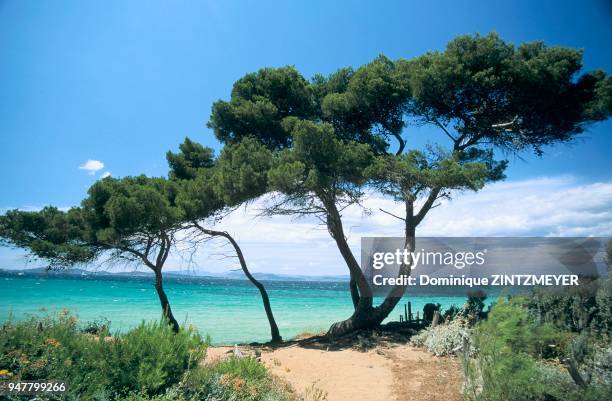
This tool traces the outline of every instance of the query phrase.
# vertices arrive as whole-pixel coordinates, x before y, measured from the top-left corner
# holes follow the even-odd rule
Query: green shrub
[[[155,394],[179,381],[185,371],[196,366],[198,362],[205,354],[206,345],[202,338],[193,329],[184,329],[175,334],[165,322],[144,323],[115,340],[110,342],[109,353],[105,358],[108,369],[106,373],[111,379],[115,386],[122,389],[143,391],[149,394]]]
[[[0,330],[0,368],[8,370],[13,377],[26,380],[33,380],[49,378],[58,378],[68,370],[72,370],[72,362],[83,358],[86,353],[92,353],[97,346],[96,341],[80,334],[76,326],[76,319],[63,312],[54,318],[48,317],[41,319],[34,319],[14,324],[10,322],[5,323]]]
[[[574,384],[569,374],[559,360],[586,346],[576,335],[547,323],[538,324],[525,305],[527,301],[522,298],[515,298],[509,301],[501,300],[493,307],[486,320],[479,323],[473,330],[472,341],[477,353],[475,357],[465,364],[467,383],[465,394],[468,399],[485,400],[572,400],[609,399],[612,394],[609,386],[602,382],[592,383],[584,389]],[[606,370],[607,360],[605,353],[599,360],[599,364]]]
[[[599,329],[601,324],[606,324],[599,319],[600,312],[596,296],[596,289],[584,287],[578,287],[574,288],[568,288],[562,293],[557,290],[545,289],[537,289],[527,303],[529,309],[539,321],[552,324],[562,329],[577,332],[582,331],[588,328]],[[596,284],[592,283],[589,286],[591,287]]]
[[[254,358],[238,358],[233,356],[222,360],[211,366],[191,371],[181,384],[182,395],[188,400],[198,400],[202,399],[220,401],[289,401],[298,399],[287,384],[272,376],[264,366]]]
[[[208,341],[203,340],[193,329],[183,329],[175,334],[165,322],[144,323],[124,334],[109,336],[107,328],[100,330],[98,335],[91,335],[78,328],[76,319],[65,312],[54,317],[34,318],[28,321],[5,323],[0,329],[0,374],[11,379],[35,380],[40,379],[54,379],[67,382],[69,391],[62,399],[85,401],[195,401],[204,400],[227,401],[291,401],[297,399],[288,385],[269,374],[266,368],[255,359],[230,357],[211,366],[200,364],[205,354]]]
[[[7,370],[11,378],[27,380],[54,379],[69,382],[69,395],[83,400],[107,398],[133,391],[141,391],[149,395],[156,394],[177,383],[186,371],[197,366],[198,361],[203,357],[207,345],[197,333],[190,329],[174,334],[165,323],[144,323],[125,334],[108,338],[107,331],[95,336],[84,334],[78,329],[75,318],[64,313],[57,316],[14,323],[7,321],[0,330],[0,370]]]
[[[516,302],[510,302],[501,300],[492,309],[487,320],[481,322],[474,328],[472,337],[473,345],[477,351],[477,357],[467,364],[468,369],[465,373],[468,380],[466,391],[468,398],[483,400],[525,400],[540,399],[545,389],[538,379],[538,369],[535,361],[529,354],[532,348],[529,330],[528,315],[526,310]]]
[[[247,380],[256,381],[261,380],[267,377],[268,373],[265,367],[254,358],[250,357],[242,358],[231,357],[221,361],[215,366],[215,371],[221,375],[226,374],[236,377],[240,377]]]
[[[133,392],[119,398],[115,401],[191,401],[191,399],[186,397],[179,387],[171,387],[166,392],[154,396],[150,396],[143,392]]]
[[[492,309],[487,319],[479,324],[475,336],[480,339],[480,344],[476,344],[479,350],[486,352],[497,350],[501,352],[518,353],[524,353],[543,358],[551,358],[564,354],[574,335],[549,324],[538,324],[530,315],[525,305],[525,298],[514,298],[510,300],[500,300]]]
[[[608,276],[591,280],[581,279],[581,285],[565,287],[562,291],[555,289],[543,288],[535,290],[527,305],[532,314],[540,321],[552,324],[562,329],[577,332],[589,331],[599,335],[603,335],[609,338],[612,337],[612,270],[608,268]],[[612,249],[612,240],[608,244],[608,249]]]

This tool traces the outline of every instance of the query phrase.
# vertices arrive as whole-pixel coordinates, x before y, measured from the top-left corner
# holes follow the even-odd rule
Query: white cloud
[[[570,177],[553,177],[494,184],[477,193],[462,194],[454,200],[445,202],[438,208],[431,211],[421,227],[421,235],[452,236],[575,236],[612,236],[612,182],[588,183],[580,183]]]
[[[79,166],[78,168],[82,170],[86,170],[90,175],[93,175],[100,170],[104,168],[104,163],[100,161],[96,160],[88,159],[85,163]]]
[[[101,175],[102,180],[103,179],[111,176],[111,173],[109,171],[107,171],[105,172]]]

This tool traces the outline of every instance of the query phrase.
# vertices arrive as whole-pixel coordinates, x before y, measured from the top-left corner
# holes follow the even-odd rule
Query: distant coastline
[[[48,276],[81,277],[85,276],[106,277],[120,278],[121,277],[153,277],[153,273],[145,270],[122,271],[114,272],[103,270],[90,270],[75,268],[60,270],[53,270],[43,267],[26,269],[0,269],[0,276],[39,276],[43,275]],[[232,270],[218,273],[199,270],[178,270],[164,272],[165,278],[214,279],[247,280],[242,271],[236,271]],[[270,273],[254,272],[253,274],[258,280],[273,281],[295,281],[318,282],[349,282],[349,275],[325,276],[286,275]]]

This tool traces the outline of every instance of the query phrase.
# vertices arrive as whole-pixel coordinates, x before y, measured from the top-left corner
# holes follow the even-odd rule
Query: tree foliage
[[[270,327],[272,342],[281,342],[282,338],[272,312],[268,294],[263,285],[250,273],[244,255],[237,242],[228,232],[214,229],[209,225],[211,217],[216,224],[225,212],[254,199],[266,192],[267,186],[267,174],[272,162],[272,152],[252,137],[247,137],[239,142],[227,144],[217,159],[212,163],[201,163],[200,157],[207,158],[213,151],[193,143],[188,138],[180,147],[180,153],[175,154],[168,152],[167,156],[171,169],[170,176],[181,189],[176,201],[184,213],[182,227],[196,232],[198,236],[221,237],[227,240],[233,247],[241,267],[247,279],[259,290]],[[177,174],[177,167],[182,171],[191,171],[189,175]]]
[[[375,153],[385,153],[389,147],[389,138],[393,137],[399,141],[398,153],[402,153],[405,143],[400,133],[404,127],[404,115],[406,111],[407,102],[410,98],[410,88],[403,71],[398,69],[395,62],[382,55],[371,62],[354,71],[347,69],[341,69],[327,78],[319,76],[312,81],[319,98],[321,119],[330,123],[334,128],[336,135],[340,138],[369,144]],[[338,86],[338,82],[344,83]]]
[[[120,179],[108,178],[96,182],[88,191],[88,196],[82,203],[83,214],[88,224],[90,239],[93,244],[100,244],[117,245],[120,249],[128,246],[133,242],[143,239],[154,238],[163,233],[168,233],[178,227],[183,215],[181,208],[177,206],[175,201],[179,191],[178,186],[171,181],[160,178],[151,178],[143,176],[137,177],[128,177]]]
[[[184,218],[184,212],[175,202],[180,187],[175,183],[161,178],[140,176],[118,179],[109,177],[99,181],[90,187],[87,197],[78,208],[73,208],[65,213],[51,206],[38,212],[12,211],[0,217],[0,236],[5,243],[28,250],[31,255],[48,261],[51,267],[66,267],[81,263],[91,262],[102,257],[107,257],[111,260],[143,263],[155,273],[155,287],[161,303],[163,314],[176,332],[179,328],[162,285],[162,270],[174,242],[174,232],[179,229]]]
[[[462,147],[479,144],[491,145],[514,151],[519,151],[530,147],[541,153],[542,146],[570,140],[583,131],[586,124],[605,119],[611,114],[612,78],[602,71],[594,71],[579,75],[582,65],[582,50],[557,47],[548,47],[542,42],[533,42],[515,46],[505,42],[495,34],[484,36],[461,36],[450,42],[444,52],[431,52],[415,59],[398,61],[398,68],[406,71],[412,93],[408,113],[422,122],[438,125],[453,132],[454,140]]]
[[[75,263],[85,263],[95,258],[97,254],[96,248],[84,246],[85,241],[86,223],[80,208],[72,208],[66,212],[54,207],[46,207],[39,211],[32,211],[10,210],[0,217],[0,237],[3,244],[20,248],[28,249],[32,255],[48,260],[54,265],[63,266]]]
[[[326,213],[325,205],[316,205],[322,202],[352,202],[359,197],[359,185],[365,181],[364,169],[369,165],[373,157],[371,150],[367,145],[339,139],[334,135],[333,127],[327,123],[318,123],[292,118],[285,121],[285,125],[292,134],[293,147],[278,154],[268,175],[270,189],[284,193],[288,198],[284,205],[301,207],[304,212],[315,211]],[[277,205],[274,211],[283,213],[290,212],[281,205]]]
[[[282,126],[283,119],[289,116],[295,116],[301,118],[309,118],[313,116],[312,90],[308,83],[295,68],[290,66],[276,69],[272,68],[266,68],[254,73],[248,74],[236,82],[233,87],[230,101],[224,101],[220,100],[214,103],[210,120],[208,126],[213,129],[217,138],[224,143],[239,142],[243,137],[254,136],[271,149],[283,148],[290,144],[290,136]]]
[[[414,237],[416,228],[439,199],[450,196],[453,191],[479,190],[488,182],[503,179],[507,161],[498,159],[497,150],[519,152],[530,148],[540,155],[546,145],[569,141],[582,132],[587,124],[606,119],[611,113],[611,78],[601,70],[581,74],[582,52],[574,49],[546,46],[541,41],[517,46],[504,42],[496,34],[457,37],[442,52],[431,52],[419,57],[394,61],[382,56],[359,68],[343,68],[328,76],[318,75],[308,82],[292,66],[276,69],[267,68],[245,76],[234,84],[230,100],[215,103],[209,125],[228,147],[250,136],[275,153],[268,176],[267,190],[280,192],[285,196],[269,207],[268,213],[313,214],[321,218],[327,226],[351,272],[351,291],[357,312],[353,317],[358,323],[345,325],[340,331],[374,323],[387,315],[395,304],[385,300],[383,313],[371,311],[371,297],[358,309],[360,298],[364,296],[363,277],[346,241],[341,222],[341,211],[347,204],[358,203],[365,188],[373,189],[406,204],[405,236]],[[442,143],[425,150],[411,149],[405,138],[405,128],[424,124],[434,125],[450,139],[446,149]],[[358,313],[378,315],[376,319],[358,319]],[[414,208],[419,197],[424,200],[419,209]]]
[[[188,138],[185,138],[185,141],[179,145],[180,153],[167,152],[166,157],[170,167],[170,178],[177,179],[192,179],[196,177],[199,169],[208,168],[212,167],[214,160],[214,151],[210,148],[204,147],[200,144],[192,141]]]
[[[496,181],[504,178],[504,171],[507,163],[495,161],[493,157],[493,152],[476,149],[454,154],[441,148],[431,148],[425,151],[415,150],[399,155],[380,155],[366,170],[366,174],[372,185],[385,195],[389,196],[397,201],[415,200],[435,188],[440,188],[448,191],[457,190],[480,190],[488,181]]]
[[[183,217],[183,211],[174,203],[179,189],[174,183],[160,178],[150,178],[139,176],[120,179],[108,178],[98,181],[89,189],[88,196],[81,205],[64,212],[54,207],[48,207],[36,212],[12,210],[0,217],[0,235],[6,243],[28,250],[35,256],[49,261],[51,265],[64,266],[91,261],[106,251],[131,259],[140,255],[147,256],[147,251],[152,251],[164,235],[170,235],[171,231],[177,228]]]

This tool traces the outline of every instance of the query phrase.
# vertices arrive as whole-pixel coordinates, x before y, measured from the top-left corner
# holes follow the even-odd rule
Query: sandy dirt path
[[[293,345],[272,350],[264,348],[260,349],[262,362],[276,375],[288,381],[300,395],[311,393],[317,389],[328,396],[320,400],[335,401],[429,401],[440,400],[449,401],[460,400],[460,388],[462,379],[460,363],[456,360],[449,358],[437,358],[425,351],[406,345],[378,346],[367,351],[361,351],[351,348],[328,350],[324,348]],[[214,347],[209,350],[207,361],[223,357],[232,353],[233,347]],[[255,352],[248,347],[239,347],[246,355]]]

